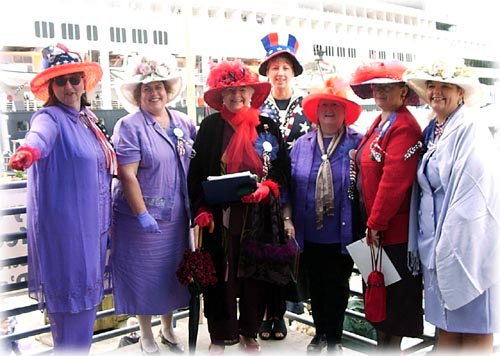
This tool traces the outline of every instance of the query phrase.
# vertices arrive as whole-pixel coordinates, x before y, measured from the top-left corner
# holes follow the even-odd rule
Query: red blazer
[[[381,156],[381,162],[372,159],[370,145],[376,138],[379,132],[374,132],[381,120],[380,115],[376,118],[359,145],[356,160],[359,170],[358,177],[361,183],[362,195],[367,215],[367,228],[382,231],[382,245],[390,245],[408,242],[409,207],[411,187],[416,175],[420,149],[410,156],[411,148],[423,140],[421,128],[416,120],[406,107],[402,106],[396,112],[396,119],[379,141]],[[405,154],[410,157],[405,158]]]

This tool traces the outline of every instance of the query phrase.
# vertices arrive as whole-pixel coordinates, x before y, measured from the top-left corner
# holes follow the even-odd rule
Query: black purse
[[[239,261],[238,270],[238,277],[252,278],[283,286],[290,282],[295,280],[297,276],[298,262],[300,251],[299,247],[295,239],[286,237],[284,230],[284,223],[282,217],[281,204],[279,198],[274,196],[271,190],[268,203],[248,204],[245,216],[244,224],[241,236]]]

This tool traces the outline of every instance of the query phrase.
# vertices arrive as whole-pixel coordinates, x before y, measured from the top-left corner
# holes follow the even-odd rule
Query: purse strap
[[[379,244],[378,248],[375,247],[373,243],[371,244],[370,245],[370,250],[371,256],[372,270],[381,272],[382,270],[382,246]]]

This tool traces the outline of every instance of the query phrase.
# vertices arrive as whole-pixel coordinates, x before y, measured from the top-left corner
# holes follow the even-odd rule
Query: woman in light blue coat
[[[499,288],[500,228],[500,175],[497,167],[498,153],[488,129],[481,121],[477,111],[472,110],[481,100],[482,88],[470,69],[464,66],[438,61],[429,66],[406,72],[405,78],[410,86],[432,108],[434,117],[424,132],[424,152],[417,171],[418,184],[413,195],[410,234],[410,262],[415,272],[419,267],[416,258],[418,252],[425,285],[425,319],[437,327],[437,347],[438,351],[465,350],[472,352],[492,352],[493,333],[500,331],[500,318],[497,310],[500,300]]]

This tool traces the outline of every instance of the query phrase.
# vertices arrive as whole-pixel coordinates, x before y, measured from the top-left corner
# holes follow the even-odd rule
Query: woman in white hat
[[[117,169],[116,155],[104,127],[89,109],[86,93],[95,88],[102,76],[102,69],[98,63],[83,62],[79,54],[69,51],[64,45],[45,48],[46,66],[31,82],[31,90],[37,98],[45,101],[44,107],[34,114],[24,143],[12,156],[9,162],[11,168],[22,170],[28,169],[27,213],[28,283],[29,296],[37,300],[41,309],[46,309],[50,321],[55,353],[88,353],[91,346],[97,308],[104,296],[104,277],[106,252],[109,237],[111,198],[111,180]]]
[[[113,138],[117,153],[119,166],[119,175],[113,187],[113,222],[111,256],[115,313],[137,315],[141,333],[140,346],[144,354],[158,353],[159,349],[152,332],[151,319],[152,315],[161,315],[160,339],[172,352],[181,353],[185,350],[173,331],[172,312],[188,305],[189,297],[188,290],[180,284],[176,276],[176,271],[185,250],[189,245],[189,226],[190,214],[187,189],[187,173],[196,131],[194,121],[179,111],[169,109],[165,106],[178,96],[182,87],[182,78],[174,57],[156,61],[145,58],[135,67],[131,78],[119,86],[130,114],[120,119],[115,126]]]
[[[483,89],[472,69],[459,62],[455,63],[438,60],[433,63],[405,73],[404,79],[432,109],[434,117],[424,131],[424,151],[417,170],[418,184],[412,197],[412,217],[413,227],[410,231],[410,250],[414,272],[421,266],[425,284],[425,319],[437,327],[437,352],[461,351],[484,353],[492,353],[493,333],[500,332],[500,315],[497,310],[500,300],[500,193],[498,165],[494,164],[498,159],[498,152],[488,128],[481,122],[478,111],[472,109],[482,102]]]

